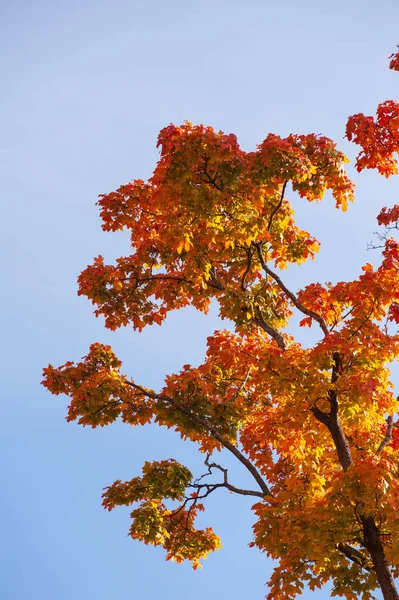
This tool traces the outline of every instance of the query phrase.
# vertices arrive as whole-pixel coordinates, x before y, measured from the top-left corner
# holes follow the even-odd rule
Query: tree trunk
[[[364,538],[364,544],[370,555],[383,596],[384,600],[399,600],[399,596],[394,582],[380,537],[379,531],[374,521],[373,517],[361,517],[363,526]]]

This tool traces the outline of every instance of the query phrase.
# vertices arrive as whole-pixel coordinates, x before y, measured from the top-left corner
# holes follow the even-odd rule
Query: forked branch
[[[199,495],[203,489],[207,495],[217,489],[223,487],[234,493],[247,496],[253,496],[263,498],[265,494],[257,491],[239,488],[231,484],[228,480],[228,470],[215,462],[210,463],[209,461],[210,455],[208,454],[204,462],[208,468],[208,472],[204,474],[192,483],[188,487],[198,490]],[[207,477],[213,474],[213,469],[217,469],[223,473],[223,482],[217,483],[207,483],[203,481],[205,477]]]
[[[173,398],[153,392],[138,385],[130,381],[125,382],[143,395],[151,398],[155,400],[166,402],[187,416],[193,421],[206,429],[215,439],[235,456],[245,467],[251,474],[258,484],[262,492],[262,497],[271,495],[269,488],[256,468],[242,452],[217,431],[217,429],[205,418],[192,412],[191,410]]]

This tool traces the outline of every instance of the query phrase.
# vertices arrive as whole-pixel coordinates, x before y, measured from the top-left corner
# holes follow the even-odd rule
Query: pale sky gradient
[[[352,158],[357,151],[343,139],[347,115],[362,111],[371,115],[380,101],[398,97],[399,75],[388,70],[387,58],[399,42],[399,5],[397,0],[361,0],[326,2],[311,0],[184,1],[4,0],[0,7],[1,80],[4,84],[0,101],[2,194],[0,235],[3,293],[0,298],[2,319],[0,437],[2,541],[0,545],[0,597],[6,600],[183,600],[264,598],[271,563],[256,550],[246,547],[251,540],[251,501],[222,493],[212,499],[203,520],[221,535],[224,548],[206,561],[202,573],[164,561],[163,552],[128,539],[129,511],[121,508],[110,514],[101,508],[101,489],[118,478],[124,480],[139,474],[144,461],[173,457],[201,473],[201,461],[193,446],[183,445],[175,434],[155,428],[134,429],[118,424],[94,431],[65,423],[66,397],[53,397],[39,386],[42,366],[80,359],[92,341],[111,343],[126,371],[147,386],[159,387],[165,374],[202,360],[206,337],[219,325],[215,314],[206,317],[190,310],[171,315],[164,326],[151,328],[140,334],[127,330],[108,333],[87,300],[76,296],[76,276],[100,252],[110,260],[129,250],[124,235],[102,234],[95,204],[97,194],[110,191],[133,178],[148,178],[157,160],[156,137],[162,126],[187,119],[237,134],[244,149],[253,149],[270,131],[279,134],[316,132],[331,136]],[[336,212],[330,199],[316,206],[295,200],[300,222],[324,243],[318,260],[287,275],[293,288],[315,280],[336,280],[356,277],[362,264],[378,260],[378,254],[367,253],[366,246],[376,228],[375,217],[381,206],[398,201],[398,180],[384,180],[373,172],[359,176],[349,167],[357,185],[357,201],[346,214]],[[305,591],[304,599],[330,597],[327,590],[313,594]]]

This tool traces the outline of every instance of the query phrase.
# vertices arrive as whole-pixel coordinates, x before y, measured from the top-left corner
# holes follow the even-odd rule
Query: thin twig
[[[260,492],[250,490],[238,488],[230,483],[228,480],[228,470],[217,463],[214,462],[210,463],[209,460],[210,456],[209,452],[204,462],[208,469],[208,473],[207,473],[194,482],[194,484],[205,485],[199,483],[202,478],[211,474],[213,468],[217,469],[223,473],[223,484],[209,484],[212,485],[216,485],[219,487],[226,487],[230,491],[239,494],[244,495],[248,495],[260,497],[265,496]]]

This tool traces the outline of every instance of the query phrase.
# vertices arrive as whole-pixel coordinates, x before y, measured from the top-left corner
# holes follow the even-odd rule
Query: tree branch
[[[252,250],[244,247],[243,249],[244,249],[247,254],[247,265],[241,279],[241,290],[246,293],[247,287],[245,283],[245,280],[251,268],[252,260]]]
[[[328,392],[328,397],[330,405],[330,412],[326,413],[315,406],[311,407],[311,411],[316,418],[327,427],[330,432],[332,438],[336,449],[339,461],[344,471],[347,471],[353,461],[348,441],[343,430],[339,417],[338,410],[338,402],[337,391],[332,387]],[[331,384],[335,384],[339,376],[342,369],[341,358],[339,352],[334,352],[333,357],[334,361],[331,378]]]
[[[170,404],[193,420],[195,422],[203,427],[219,442],[237,458],[246,468],[251,474],[258,484],[263,493],[262,496],[270,496],[271,493],[267,485],[253,464],[239,451],[237,447],[223,437],[211,423],[205,418],[195,414],[187,408],[174,399],[164,395],[157,394],[138,385],[130,381],[126,380],[127,384],[139,391],[145,396],[149,397],[155,400],[159,400],[164,401]]]
[[[356,330],[352,332],[348,339],[349,340],[357,334],[370,319],[374,311],[376,304],[376,299],[375,299],[371,310],[356,329]]]
[[[392,433],[394,425],[393,418],[393,416],[388,416],[387,421],[387,429],[383,440],[380,444],[376,452],[377,454],[381,453],[384,449],[390,442],[392,438]]]
[[[204,159],[204,165],[203,174],[207,177],[207,181],[213,185],[218,191],[222,192],[223,190],[223,184],[222,179],[220,185],[217,184],[216,179],[217,175],[212,176],[208,171],[208,164],[209,160],[207,156],[205,154]]]
[[[254,244],[257,250],[257,251],[261,265],[266,274],[270,276],[277,283],[280,288],[289,298],[298,310],[318,322],[324,334],[327,335],[329,332],[326,324],[322,316],[309,309],[307,309],[304,305],[300,303],[295,294],[290,291],[285,285],[281,279],[267,264],[263,255],[262,248],[262,241]]]
[[[204,462],[208,468],[208,472],[203,475],[195,481],[193,485],[203,486],[214,485],[218,487],[226,487],[230,491],[238,494],[255,496],[264,498],[264,494],[260,492],[250,490],[238,488],[229,483],[228,478],[228,471],[229,470],[214,462],[210,463],[209,460],[210,456],[209,452]],[[201,484],[200,481],[205,477],[211,475],[214,467],[223,473],[223,483],[217,484]]]
[[[362,568],[370,572],[372,571],[372,567],[369,559],[365,556],[358,550],[347,544],[340,543],[335,547],[350,560],[355,563]]]
[[[187,487],[199,490],[205,489],[207,493],[203,496],[198,496],[198,498],[204,498],[215,490],[219,488],[225,488],[234,493],[247,496],[253,496],[257,497],[264,498],[264,494],[261,492],[250,490],[238,488],[227,482],[221,483],[210,483],[212,484],[205,483],[199,484],[193,483]]]
[[[270,231],[272,224],[273,218],[280,208],[283,202],[286,188],[288,182],[286,179],[283,184],[280,198],[279,202],[275,208],[273,210],[270,216],[267,228],[267,231]]]
[[[265,321],[265,320],[260,309],[257,307],[257,316],[253,319],[256,324],[260,327],[273,338],[276,342],[280,349],[284,351],[286,348],[286,344],[283,336],[278,331]]]
[[[216,273],[216,269],[213,265],[209,271],[210,277],[211,278],[207,281],[207,285],[216,289],[218,289],[222,291],[226,288],[225,287],[217,278]]]
[[[246,374],[243,380],[242,380],[240,384],[235,391],[231,399],[230,398],[230,402],[234,402],[237,398],[238,396],[244,388],[249,378],[250,373],[250,369],[248,369]]]

